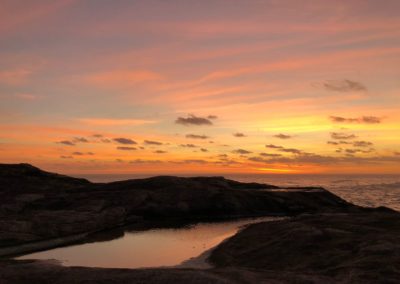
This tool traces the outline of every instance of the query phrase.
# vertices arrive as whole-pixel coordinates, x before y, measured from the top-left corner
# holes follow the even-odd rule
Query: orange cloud
[[[156,123],[157,121],[153,120],[133,119],[121,119],[101,118],[79,118],[78,121],[87,125],[98,126],[114,126],[129,125],[133,126],[136,125],[140,125]]]
[[[234,6],[227,0],[197,2],[195,10],[182,6],[182,13],[176,13],[175,1],[157,1],[156,6],[146,1],[84,4],[66,0],[54,1],[44,0],[37,2],[27,2],[22,6],[15,1],[2,1],[0,13],[0,33],[6,44],[0,52],[0,80],[2,101],[0,116],[0,149],[2,162],[21,162],[20,158],[46,168],[64,172],[143,172],[157,174],[168,172],[185,173],[251,172],[290,173],[347,171],[352,172],[395,172],[399,161],[391,156],[399,145],[399,96],[398,81],[400,21],[396,13],[399,3],[394,0],[383,5],[377,1],[348,0],[337,3],[322,0],[304,1],[237,1]],[[330,133],[354,133],[360,140],[374,143],[374,153],[361,152],[353,148],[361,143],[329,145]],[[189,132],[173,122],[179,117],[184,122],[201,118],[183,116],[190,113],[199,115],[214,114],[219,117],[212,126]],[[121,151],[114,138],[127,137],[135,141],[135,151]],[[278,143],[276,138],[289,138],[281,140],[281,150],[265,149],[265,145]],[[244,140],[231,136],[238,131],[246,133]],[[345,161],[340,167],[326,162]],[[372,116],[364,119],[363,115],[372,115],[382,119],[381,124]],[[354,158],[339,160],[347,154],[354,154]],[[191,147],[188,138],[198,138]],[[334,123],[327,118],[336,114],[333,121],[347,124]],[[36,94],[40,94],[41,101],[34,101]],[[362,119],[371,123],[354,123]],[[96,155],[77,155],[91,152]]]
[[[0,130],[2,134],[7,137],[15,135],[20,134],[32,137],[32,133],[35,133],[37,138],[40,140],[42,138],[37,135],[40,134],[45,134],[66,135],[81,135],[79,136],[90,135],[94,133],[89,130],[76,129],[65,127],[60,127],[43,125],[25,124],[0,124]]]

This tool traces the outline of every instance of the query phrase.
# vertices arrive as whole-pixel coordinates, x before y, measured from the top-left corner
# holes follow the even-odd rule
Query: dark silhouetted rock
[[[394,211],[390,212],[382,212],[382,210],[369,210],[369,213],[355,214],[335,214],[297,217],[290,220],[262,223],[251,225],[217,247],[210,256],[210,261],[219,267],[238,267],[248,269],[255,269],[261,273],[265,272],[270,275],[272,270],[276,275],[288,273],[295,273],[299,275],[314,275],[325,283],[400,283],[400,213]]]
[[[360,209],[323,189],[310,189],[280,190],[276,186],[254,183],[242,183],[219,177],[198,177],[186,178],[170,176],[163,176],[107,183],[91,183],[86,180],[46,172],[27,164],[11,165],[2,164],[0,168],[0,255],[5,254],[1,247],[17,246],[24,243],[42,241],[47,239],[62,238],[77,234],[86,234],[127,224],[140,223],[148,219],[189,218],[198,219],[217,219],[221,218],[270,215],[295,215],[301,213],[356,211]]]

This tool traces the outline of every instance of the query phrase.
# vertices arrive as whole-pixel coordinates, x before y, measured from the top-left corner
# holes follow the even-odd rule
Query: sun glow
[[[255,170],[259,171],[275,173],[301,173],[301,171],[292,169],[275,168],[256,168]]]

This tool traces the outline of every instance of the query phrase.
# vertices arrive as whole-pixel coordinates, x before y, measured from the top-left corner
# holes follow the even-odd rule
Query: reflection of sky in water
[[[74,266],[108,267],[123,268],[130,268],[162,266],[168,266],[177,265],[190,258],[198,256],[203,252],[215,246],[225,239],[235,234],[240,226],[250,223],[263,220],[272,220],[275,218],[259,218],[236,221],[213,223],[203,223],[188,227],[177,229],[158,229],[139,232],[126,232],[122,238],[109,241],[85,244],[53,249],[47,251],[25,255],[19,259],[57,259],[63,261],[63,265]]]

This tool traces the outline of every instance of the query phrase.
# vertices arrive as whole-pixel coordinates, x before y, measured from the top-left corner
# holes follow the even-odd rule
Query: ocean
[[[295,175],[247,174],[223,174],[224,177],[235,180],[245,182],[253,182],[266,183],[284,187],[287,186],[321,186],[348,201],[361,206],[372,207],[385,206],[400,211],[400,175],[323,175],[299,174]],[[83,177],[93,182],[107,182],[130,179],[151,177],[148,175],[123,174],[93,174],[89,175],[74,175],[78,177]]]

